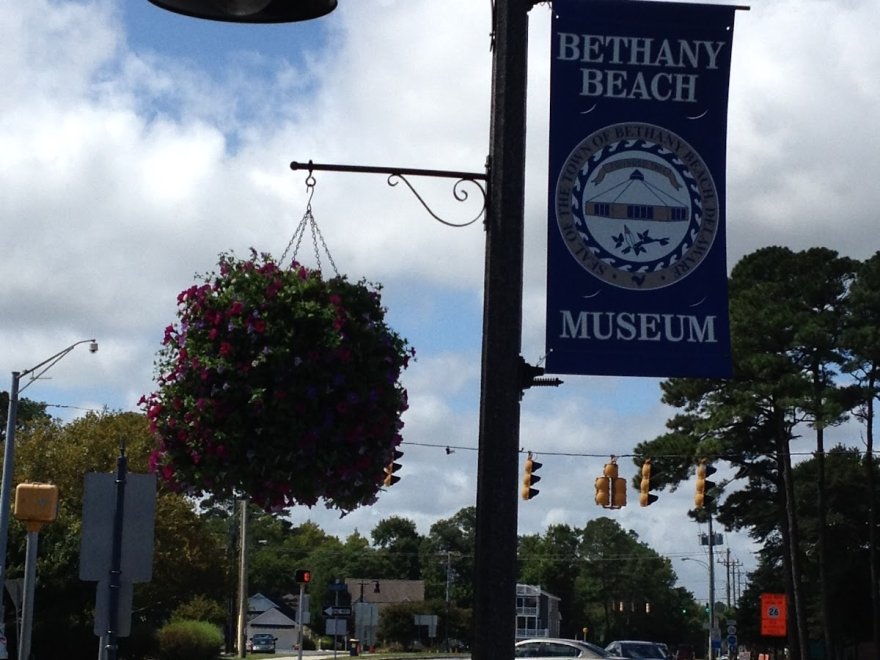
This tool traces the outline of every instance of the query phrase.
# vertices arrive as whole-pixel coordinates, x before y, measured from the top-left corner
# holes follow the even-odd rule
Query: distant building
[[[523,639],[535,637],[559,637],[560,617],[559,606],[560,598],[544,591],[540,587],[522,584],[516,584],[516,639]]]
[[[254,633],[268,633],[273,635],[277,638],[276,647],[279,651],[284,650],[293,650],[298,642],[299,634],[296,610],[278,603],[258,592],[248,599],[248,619],[246,627],[246,639],[250,640]]]
[[[375,644],[381,610],[391,604],[407,602],[422,602],[425,598],[424,580],[371,579],[361,578],[346,578],[344,581],[350,595],[354,621],[353,636],[359,640],[362,647],[366,649]]]

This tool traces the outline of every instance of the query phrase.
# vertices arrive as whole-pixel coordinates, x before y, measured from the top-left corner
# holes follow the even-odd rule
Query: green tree
[[[845,366],[846,372],[855,378],[860,397],[854,413],[863,423],[865,435],[865,448],[863,462],[869,500],[873,505],[868,510],[869,548],[869,572],[871,588],[871,629],[875,655],[880,655],[880,555],[878,551],[878,487],[876,479],[876,462],[874,456],[874,436],[873,432],[875,416],[874,402],[880,395],[880,251],[860,265],[855,279],[850,288],[847,303],[848,313],[841,341],[849,356]]]
[[[616,522],[605,516],[589,522],[583,530],[579,552],[584,563],[579,587],[585,591],[589,605],[585,615],[588,627],[596,632],[596,639],[603,644],[619,638],[651,639],[675,644],[681,639],[671,639],[672,634],[679,638],[687,624],[682,610],[687,603],[681,601],[683,594],[674,589],[676,577],[669,560],[659,555],[639,540],[634,532],[625,530]]]
[[[415,616],[421,614],[428,614],[426,602],[406,602],[387,605],[381,612],[377,634],[383,645],[395,645],[403,649],[411,649],[414,642],[419,640],[420,632],[415,623]]]
[[[732,480],[745,480],[747,487],[729,497],[717,510],[718,519],[730,527],[749,527],[752,535],[784,548],[781,558],[790,605],[792,655],[799,658],[806,649],[807,618],[802,593],[803,546],[801,542],[794,489],[791,443],[799,437],[800,424],[809,423],[816,429],[818,447],[823,448],[823,429],[842,420],[846,405],[834,380],[841,357],[838,341],[845,294],[853,263],[827,250],[816,249],[798,253],[782,247],[768,247],[746,256],[733,268],[729,284],[734,377],[728,380],[672,379],[662,382],[663,402],[682,410],[667,422],[668,433],[636,448],[636,461],[652,456],[657,469],[672,485],[682,481],[701,457],[726,460],[734,469]]]
[[[382,573],[383,577],[400,579],[413,580],[421,578],[420,550],[424,539],[418,534],[415,522],[395,515],[379,521],[371,533],[373,545],[379,548],[378,556],[385,564]]]
[[[26,428],[32,421],[40,419],[46,420],[50,417],[47,412],[47,405],[42,402],[38,402],[25,398],[19,398],[17,406],[16,419],[16,431],[20,432]],[[9,392],[5,391],[0,392],[0,440],[5,441],[8,416],[9,396]]]
[[[33,643],[34,654],[41,657],[91,658],[94,654],[93,615],[96,585],[78,580],[84,475],[89,472],[114,472],[123,440],[130,472],[146,473],[152,443],[144,416],[133,413],[90,413],[68,424],[44,418],[23,429],[17,437],[16,481],[52,482],[60,488],[59,517],[41,531]],[[185,499],[160,487],[157,493],[153,573],[152,582],[136,585],[134,608],[137,612],[137,622],[157,629],[181,603],[199,595],[222,601],[225,581],[224,561],[225,539],[217,539]],[[8,557],[10,579],[22,574],[25,551],[25,534],[22,526],[14,521],[10,526]]]
[[[468,644],[470,625],[470,611],[459,608],[447,608],[443,601],[434,599],[430,601],[397,603],[386,606],[381,611],[378,632],[378,636],[384,646],[398,647],[404,649],[412,649],[416,641],[424,647],[439,648],[445,647],[447,635],[450,641],[450,646],[456,646],[462,643]],[[437,626],[432,637],[428,628],[414,624],[416,615],[436,615]]]
[[[828,563],[828,577],[829,621],[823,621],[820,606],[819,573],[816,530],[820,523],[817,494],[819,462],[815,457],[798,463],[793,472],[796,498],[799,504],[798,514],[804,539],[804,580],[808,618],[808,634],[811,639],[821,639],[824,626],[830,626],[839,646],[847,649],[860,642],[870,627],[871,609],[871,585],[864,579],[872,552],[867,541],[869,533],[865,526],[868,510],[873,505],[868,492],[858,451],[837,446],[827,452],[824,463],[826,472],[827,517],[825,521],[837,560]],[[760,615],[758,604],[761,593],[779,593],[784,589],[782,557],[785,551],[779,542],[766,544],[760,552],[758,568],[750,576],[749,585],[742,596],[737,614],[738,634],[744,645],[752,646],[764,643],[759,633]]]
[[[578,580],[582,567],[579,551],[581,540],[581,532],[567,525],[553,525],[542,535],[531,535],[520,538],[518,555],[519,565],[519,579],[521,583],[538,586],[544,590],[560,598],[561,627],[560,632],[563,637],[578,637],[586,624],[585,613],[587,606],[583,592],[578,589]]]
[[[202,595],[198,595],[189,601],[182,604],[175,609],[169,618],[170,622],[181,621],[205,621],[221,627],[226,623],[227,612],[225,607],[217,601],[209,599]]]
[[[432,525],[425,541],[422,546],[422,575],[425,580],[426,598],[444,598],[448,588],[452,604],[461,607],[471,607],[473,602],[473,563],[476,523],[476,507],[467,507],[460,510],[450,518],[439,520]]]
[[[838,384],[838,376],[845,359],[841,343],[846,307],[846,297],[855,272],[855,262],[826,248],[813,248],[794,255],[792,261],[797,269],[795,277],[801,286],[798,301],[801,307],[793,340],[793,357],[801,366],[809,382],[809,392],[800,406],[814,431],[816,444],[816,488],[818,525],[815,531],[818,571],[819,608],[823,629],[826,657],[833,658],[839,654],[831,622],[830,586],[828,577],[830,554],[828,550],[824,432],[826,428],[839,424],[844,420],[849,406],[845,395],[846,390]]]

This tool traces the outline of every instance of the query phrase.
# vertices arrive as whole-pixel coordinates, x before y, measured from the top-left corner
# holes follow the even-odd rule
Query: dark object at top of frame
[[[163,9],[193,17],[220,21],[244,23],[281,23],[303,21],[321,17],[333,11],[337,6],[337,0],[148,0],[153,4]]]

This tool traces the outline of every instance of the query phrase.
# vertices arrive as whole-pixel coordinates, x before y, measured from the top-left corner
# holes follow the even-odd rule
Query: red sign
[[[761,634],[765,636],[772,636],[783,637],[787,636],[787,602],[785,594],[775,594],[765,593],[761,595]]]

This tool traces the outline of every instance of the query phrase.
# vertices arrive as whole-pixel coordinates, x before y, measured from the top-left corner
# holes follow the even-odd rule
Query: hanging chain
[[[308,199],[305,212],[282,255],[279,263],[283,264],[289,252],[293,249],[291,256],[291,262],[295,261],[307,226],[310,230],[318,271],[322,270],[322,263],[320,254],[319,243],[327,257],[336,276],[339,275],[337,268],[315,219],[312,210],[311,202],[315,192],[316,180],[310,170],[306,180]]]

